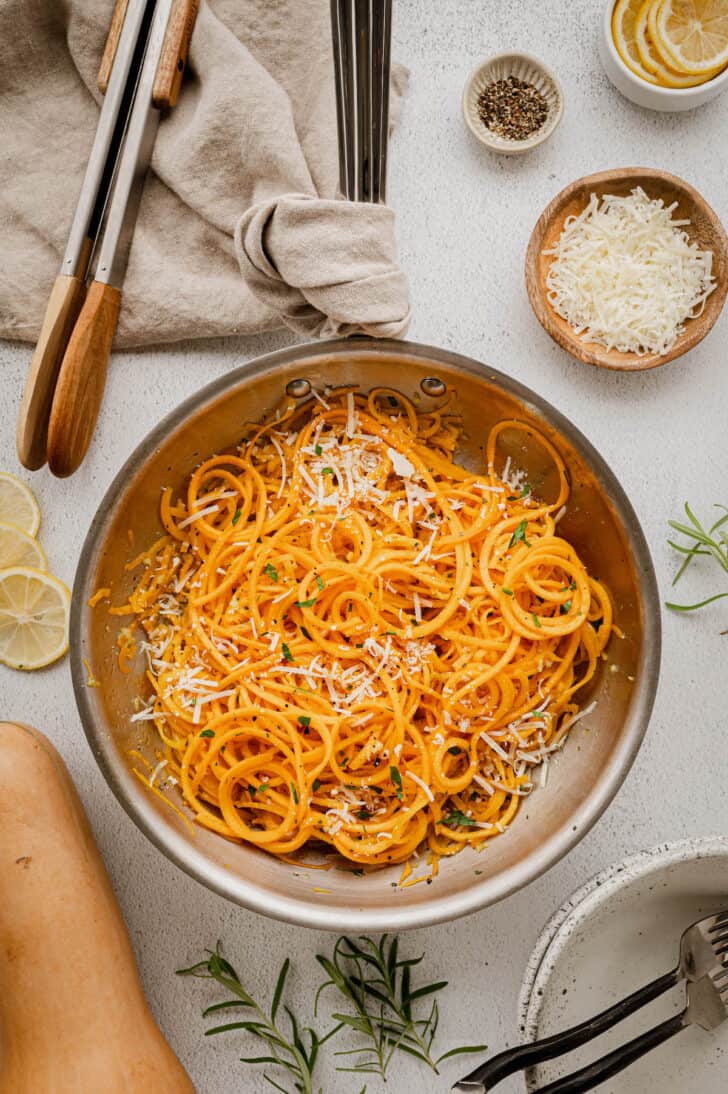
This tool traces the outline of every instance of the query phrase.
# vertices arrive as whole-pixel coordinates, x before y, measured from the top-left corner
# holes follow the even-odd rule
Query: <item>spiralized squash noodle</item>
[[[569,497],[562,457],[545,437],[515,421],[500,422],[487,437],[484,472],[475,474],[454,462],[460,424],[446,402],[436,411],[422,412],[395,390],[377,389],[366,395],[343,389],[325,393],[254,428],[235,453],[211,456],[195,470],[179,498],[164,490],[160,510],[165,533],[131,564],[140,576],[128,603],[112,611],[133,616],[143,629],[151,695],[133,719],[155,725],[165,767],[201,826],[285,858],[307,845],[327,845],[355,864],[375,866],[404,861],[424,846],[432,863],[467,846],[481,848],[506,829],[532,786],[532,770],[563,744],[578,709],[577,693],[590,681],[613,628],[608,591],[590,575],[572,546],[557,534],[556,522]],[[511,428],[527,430],[546,451],[558,471],[558,496],[544,503],[509,465],[497,471],[499,437]],[[127,669],[128,638],[120,651]]]

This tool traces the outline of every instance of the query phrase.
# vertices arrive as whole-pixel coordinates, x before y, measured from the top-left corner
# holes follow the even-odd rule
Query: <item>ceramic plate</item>
[[[714,837],[660,846],[635,856],[599,874],[570,898],[545,927],[527,968],[519,1006],[524,1040],[531,1041],[560,1031],[593,1015],[675,966],[677,960],[679,939],[686,926],[703,916],[728,907],[728,837]],[[692,1027],[598,1088],[601,1094],[644,1094],[647,1090],[666,1094],[724,1094],[728,1086],[728,1023],[711,1034]],[[685,986],[681,986],[637,1013],[600,1038],[565,1058],[534,1068],[527,1076],[527,1090],[532,1091],[589,1063],[683,1008]]]

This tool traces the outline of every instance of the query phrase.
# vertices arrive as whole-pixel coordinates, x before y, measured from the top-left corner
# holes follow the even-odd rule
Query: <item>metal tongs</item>
[[[47,463],[56,476],[70,476],[82,462],[91,440],[103,396],[108,360],[121,304],[121,290],[140,200],[161,114],[177,102],[199,0],[117,0],[97,80],[105,96],[60,271],[53,286],[31,363],[19,414],[16,437],[19,460],[32,471]]]
[[[539,1088],[536,1094],[583,1094],[594,1089],[670,1038],[693,1024],[710,1031],[728,1018],[728,910],[693,923],[682,935],[678,963],[675,968],[599,1014],[568,1030],[533,1043],[506,1050],[482,1064],[453,1086],[451,1094],[485,1094],[514,1072],[561,1056],[592,1040],[683,981],[687,980],[687,1003],[682,1011],[585,1067]]]
[[[334,56],[341,194],[351,201],[377,203],[386,201],[386,173],[389,124],[390,56],[392,17],[392,0],[331,0],[331,15]]]

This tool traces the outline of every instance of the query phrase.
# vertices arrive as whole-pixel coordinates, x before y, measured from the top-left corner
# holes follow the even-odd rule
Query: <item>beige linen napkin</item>
[[[397,262],[391,209],[336,201],[338,169],[329,0],[212,0],[202,4],[191,45],[188,75],[177,107],[162,120],[131,250],[116,345],[120,347],[204,336],[255,332],[286,324],[308,336],[357,332],[394,337],[405,333],[409,319],[408,284]],[[50,288],[59,268],[98,116],[97,71],[114,0],[0,0],[0,221],[2,225],[2,260],[0,264],[0,336],[30,340],[36,339]],[[402,69],[394,68],[393,116],[407,77]]]

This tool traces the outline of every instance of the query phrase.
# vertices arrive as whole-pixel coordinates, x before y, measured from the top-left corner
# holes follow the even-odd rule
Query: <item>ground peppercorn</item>
[[[543,126],[548,116],[548,106],[544,97],[534,86],[511,75],[505,79],[495,81],[482,90],[478,98],[478,113],[485,126],[492,132],[510,140],[525,140]]]

